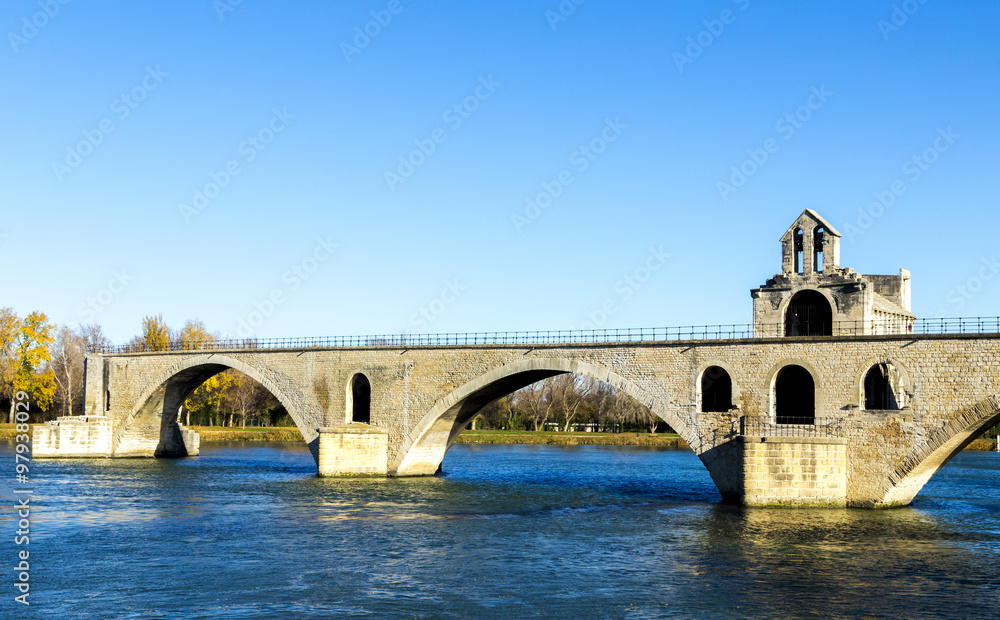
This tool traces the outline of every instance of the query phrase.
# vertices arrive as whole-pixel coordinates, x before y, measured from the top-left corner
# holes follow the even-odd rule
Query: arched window
[[[719,366],[711,366],[703,372],[700,383],[701,399],[701,412],[728,412],[732,407],[732,381],[727,371]]]
[[[898,409],[898,405],[893,387],[892,374],[892,366],[882,362],[871,367],[865,376],[863,385],[864,389],[864,408],[868,410],[893,410]]]
[[[353,377],[351,385],[352,405],[351,409],[352,413],[352,422],[357,423],[370,424],[371,418],[370,410],[371,400],[371,388],[370,383],[365,375],[359,373]]]
[[[814,262],[813,260],[814,270],[818,273],[823,273],[824,253],[824,227],[818,227],[814,232]]]
[[[832,334],[832,309],[829,302],[821,293],[811,290],[805,290],[796,294],[791,300],[786,311],[785,330],[785,336],[824,336]]]
[[[814,381],[809,371],[799,365],[789,365],[781,369],[775,378],[774,393],[775,424],[815,424],[815,388]]]

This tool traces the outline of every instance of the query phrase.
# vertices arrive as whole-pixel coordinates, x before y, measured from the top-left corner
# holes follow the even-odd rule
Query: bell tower
[[[806,209],[781,238],[782,248],[782,273],[786,275],[803,275],[820,273],[840,269],[840,246],[841,234],[813,210]]]

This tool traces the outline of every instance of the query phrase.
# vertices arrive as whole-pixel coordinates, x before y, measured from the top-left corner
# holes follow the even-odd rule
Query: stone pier
[[[804,505],[847,506],[847,440],[840,438],[741,436],[743,463],[743,504],[749,506]]]
[[[113,419],[103,416],[64,416],[44,424],[34,426],[32,441],[32,457],[37,458],[79,458],[112,457],[112,441]]]
[[[319,451],[318,474],[322,477],[368,475],[386,475],[388,468],[388,430],[361,424],[351,424],[323,428],[319,429]]]

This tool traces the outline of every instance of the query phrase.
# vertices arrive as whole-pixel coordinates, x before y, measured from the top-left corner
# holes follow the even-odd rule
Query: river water
[[[691,451],[647,448],[527,446],[455,446],[445,458],[443,476],[417,479],[319,479],[305,446],[294,444],[204,444],[201,457],[177,460],[51,460],[31,464],[30,608],[13,603],[15,562],[13,498],[0,519],[7,576],[0,608],[2,618],[665,618],[862,618],[998,618],[1000,609],[1000,454],[964,452],[934,477],[910,508],[881,511],[826,509],[751,509],[722,505],[706,471]],[[14,470],[12,444],[0,444],[0,460]]]

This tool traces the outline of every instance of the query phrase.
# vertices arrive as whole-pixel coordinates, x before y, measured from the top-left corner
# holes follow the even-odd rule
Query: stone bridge
[[[203,380],[232,367],[261,383],[279,400],[296,423],[317,462],[320,475],[364,474],[407,476],[435,474],[455,439],[485,404],[543,378],[574,372],[604,381],[646,405],[676,431],[702,460],[724,499],[750,505],[793,504],[875,507],[907,505],[932,475],[981,432],[1000,421],[1000,334],[844,335],[631,342],[409,346],[399,343],[385,345],[177,351],[86,356],[85,415],[35,427],[35,456],[179,456],[197,453],[197,435],[177,424],[179,405]]]

